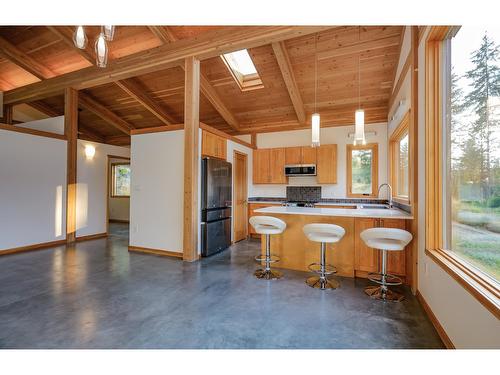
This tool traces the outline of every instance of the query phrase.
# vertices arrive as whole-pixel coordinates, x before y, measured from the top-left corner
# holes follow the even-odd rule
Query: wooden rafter
[[[38,62],[30,56],[19,50],[18,48],[2,37],[0,37],[0,54],[8,60],[17,65],[23,69],[36,77],[41,80],[49,78],[55,77],[55,73],[49,69]]]
[[[121,118],[113,112],[108,109],[103,105],[98,102],[89,95],[83,92],[79,92],[79,102],[80,106],[92,112],[125,134],[129,135],[131,129],[134,129],[135,127],[126,121]]]
[[[116,84],[122,89],[129,95],[140,103],[144,107],[154,115],[166,124],[175,124],[179,122],[164,109],[161,104],[154,100],[151,96],[147,94],[145,89],[138,83],[136,79],[130,78],[131,79],[117,81]]]
[[[173,42],[177,40],[176,36],[172,33],[171,29],[167,26],[148,26],[148,27],[154,35],[164,43],[169,43]]]
[[[231,27],[210,31],[193,38],[179,40],[153,49],[145,52],[141,52],[114,60],[107,68],[100,68],[93,66],[38,82],[5,92],[4,100],[5,104],[18,104],[61,94],[66,87],[71,87],[80,90],[112,82],[177,66],[187,57],[196,56],[200,59],[205,59],[217,56],[221,54],[245,48],[251,48],[322,31],[329,28],[320,26],[268,26],[264,27],[247,26],[243,27]]]
[[[54,117],[61,116],[62,114],[58,112],[48,105],[41,101],[36,101],[27,103],[30,106],[40,112],[50,117]]]
[[[303,102],[297,85],[288,53],[285,46],[284,42],[272,43],[272,47],[288,92],[297,116],[298,122],[304,124],[306,121],[306,116]]]
[[[130,145],[130,136],[124,135],[119,135],[117,136],[113,136],[105,137],[104,142],[105,143],[120,146]]]
[[[102,143],[106,143],[106,140],[104,136],[97,132],[93,129],[91,129],[79,123],[78,128],[78,130],[79,138],[83,138],[92,141]]]
[[[94,64],[95,60],[95,54],[92,48],[90,43],[87,43],[86,49],[80,49],[75,47],[73,39],[74,28],[70,26],[56,26],[58,27],[51,26],[46,27],[53,33],[58,36],[61,40],[69,46],[73,48],[77,53],[91,63]]]

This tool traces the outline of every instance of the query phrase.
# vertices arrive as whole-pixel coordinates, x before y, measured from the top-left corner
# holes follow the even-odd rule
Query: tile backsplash
[[[321,186],[286,186],[286,197],[288,201],[300,201],[317,202],[321,200]]]

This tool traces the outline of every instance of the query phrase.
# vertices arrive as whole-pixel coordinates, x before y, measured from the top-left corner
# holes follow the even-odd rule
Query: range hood
[[[316,176],[316,165],[314,164],[296,164],[292,165],[285,165],[284,172],[285,170],[285,176],[290,177],[312,176]]]

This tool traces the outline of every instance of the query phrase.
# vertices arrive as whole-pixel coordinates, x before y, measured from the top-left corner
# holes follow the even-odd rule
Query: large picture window
[[[409,111],[402,119],[400,123],[391,136],[389,149],[390,155],[390,177],[394,195],[394,199],[402,203],[409,204],[409,164],[410,166],[409,159]]]
[[[111,197],[130,197],[130,163],[111,163],[111,182],[112,180],[111,189]]]
[[[448,45],[448,54],[451,58],[446,61],[448,105],[447,121],[448,131],[446,136],[447,152],[447,215],[446,225],[447,235],[446,247],[458,256],[494,279],[500,280],[500,50],[500,29],[482,28],[465,26],[461,28]]]

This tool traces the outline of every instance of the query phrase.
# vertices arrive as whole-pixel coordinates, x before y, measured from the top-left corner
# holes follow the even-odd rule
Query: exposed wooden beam
[[[213,105],[216,110],[226,122],[229,126],[236,130],[240,129],[239,128],[239,124],[233,113],[229,110],[215,89],[211,84],[207,77],[200,73],[200,85],[201,91],[206,98]],[[162,40],[163,43],[169,43],[177,41],[177,38],[173,34],[168,27],[152,27],[157,29],[155,29],[155,35]],[[184,69],[184,62],[178,65]]]
[[[18,48],[2,37],[0,37],[0,55],[4,56],[5,58],[41,80],[48,78],[51,78],[57,76],[52,71],[38,62],[30,56],[19,50]]]
[[[123,146],[130,145],[131,141],[130,136],[124,135],[120,135],[116,136],[113,136],[105,137],[104,143],[120,146]]]
[[[58,27],[50,26],[46,26],[50,31],[56,35],[65,43],[69,46],[73,48],[75,52],[76,52],[85,59],[89,62],[93,64],[95,63],[95,53],[92,47],[92,43],[87,43],[86,49],[80,49],[75,46],[73,39],[74,27],[68,26],[56,26]]]
[[[284,42],[278,42],[272,44],[273,50],[280,69],[291,100],[295,110],[299,123],[306,123],[306,116],[304,106],[298,87],[288,53]]]
[[[235,26],[216,30],[210,31],[193,38],[179,40],[147,51],[140,52],[114,60],[105,68],[100,68],[93,66],[21,87],[5,92],[4,100],[5,104],[14,104],[31,101],[61,94],[66,87],[71,87],[80,90],[112,82],[177,66],[187,57],[196,56],[200,59],[206,59],[244,48],[251,48],[318,32],[330,28],[322,26],[249,26],[239,27]]]
[[[105,137],[97,132],[93,129],[91,129],[79,123],[78,129],[78,133],[80,138],[85,139],[92,141],[101,143],[105,143]]]
[[[62,114],[58,112],[43,102],[41,101],[36,101],[27,103],[30,106],[40,112],[50,117],[54,117],[61,116]]]
[[[390,111],[393,105],[395,100],[398,95],[403,83],[412,64],[412,56],[410,52],[407,57],[399,75],[396,84],[395,82],[395,87],[389,99],[388,106],[388,110]]]
[[[185,59],[185,89],[184,112],[184,211],[183,234],[183,259],[186,261],[194,261],[198,259],[198,183],[199,135],[199,103],[200,81],[200,61],[194,57],[190,57]]]
[[[13,123],[13,106],[11,105],[4,105],[3,108],[3,122],[9,125],[12,125]]]
[[[76,239],[76,213],[77,165],[77,143],[78,121],[78,91],[68,87],[65,91],[65,106],[64,123],[65,135],[67,139],[67,185],[66,196],[67,200],[66,209],[66,243],[74,243]]]
[[[326,51],[317,53],[318,60],[334,58],[350,55],[357,54],[367,51],[378,49],[385,48],[398,45],[400,40],[400,36],[396,35],[376,40],[370,40],[357,43],[347,46],[336,48]]]
[[[164,43],[170,43],[176,41],[177,39],[176,37],[168,26],[148,26],[148,27],[154,35]]]
[[[164,109],[161,104],[156,101],[150,96],[146,92],[145,87],[144,89],[136,79],[131,78],[126,80],[117,81],[116,84],[128,94],[137,101],[149,111],[166,124],[175,124],[179,122]]]
[[[79,95],[79,100],[80,106],[92,112],[119,130],[128,135],[129,135],[130,130],[135,127],[127,122],[98,102],[89,95],[81,91]]]

